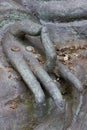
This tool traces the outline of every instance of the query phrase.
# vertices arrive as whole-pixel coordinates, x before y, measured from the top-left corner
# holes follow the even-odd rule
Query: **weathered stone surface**
[[[78,19],[79,20],[86,19],[87,17],[87,2],[86,0],[80,1],[82,0],[73,0],[69,1],[71,0],[54,1],[33,1],[29,0],[29,10],[31,10],[31,11],[36,13],[37,16],[45,21],[53,21],[66,22],[64,21],[68,22],[73,21]]]
[[[2,52],[2,47],[0,47],[0,129],[3,130],[26,130],[31,129],[31,122],[34,126],[34,122],[32,123],[33,114],[32,97],[22,80],[21,81],[19,75],[8,63],[8,59],[6,59]],[[63,53],[62,59],[63,58],[64,60],[65,55],[69,55],[70,59],[65,60],[67,61],[62,61],[71,71],[73,73],[79,78],[84,88],[86,88],[87,84],[87,50],[86,52],[87,46],[87,21],[85,20],[78,22],[79,21],[74,22],[64,23],[47,23],[41,22],[46,25],[50,33],[51,38],[54,43],[56,43],[57,47],[60,51],[58,54],[58,56],[60,52]],[[64,127],[65,129],[66,130],[72,123],[71,130],[86,130],[87,126],[86,125],[87,121],[87,117],[86,113],[87,113],[86,107],[87,92],[85,92],[82,97],[80,95],[75,88],[74,88],[69,84],[65,83],[65,81],[60,79],[60,82],[63,82],[64,90],[63,88],[62,92],[66,101],[66,113],[59,113],[61,112],[56,110],[51,114],[50,114],[44,122],[44,123],[38,126],[35,130],[62,130]],[[44,52],[39,39],[37,38],[29,37],[30,39],[29,40],[33,42],[33,45],[40,49]],[[80,105],[79,107],[79,113],[77,110],[77,114],[76,121],[72,121],[78,105]],[[38,43],[38,46],[36,46],[36,43]],[[76,12],[79,14],[79,11]],[[8,8],[7,5],[6,8]],[[39,45],[40,42],[40,47]],[[79,103],[80,100],[80,104]]]
[[[23,82],[21,78],[17,72],[8,64],[7,60],[2,52],[2,49],[0,45],[0,129],[3,130],[31,130],[32,128],[32,124],[34,125],[35,123],[33,113],[34,115],[34,109],[32,103],[34,103],[34,101],[32,95],[29,91],[29,90]]]

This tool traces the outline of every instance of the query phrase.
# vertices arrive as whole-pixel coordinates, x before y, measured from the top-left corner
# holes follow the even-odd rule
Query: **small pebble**
[[[65,61],[67,61],[69,59],[68,55],[65,55],[64,60]]]
[[[14,46],[10,49],[15,52],[16,52],[20,51],[20,48],[18,46]]]
[[[57,82],[58,81],[61,79],[57,78]]]
[[[31,52],[35,52],[34,48],[32,46],[28,46],[24,49],[26,49],[26,51]]]
[[[40,54],[35,54],[35,58],[38,59],[40,58]]]
[[[58,81],[54,80],[52,81],[55,83]]]

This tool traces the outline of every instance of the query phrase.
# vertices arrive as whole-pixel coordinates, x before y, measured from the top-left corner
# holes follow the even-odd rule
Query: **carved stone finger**
[[[71,71],[60,62],[58,60],[56,63],[57,67],[56,68],[56,73],[58,70],[58,74],[59,72],[61,76],[62,77],[67,81],[70,83],[72,83],[70,84],[74,86],[72,87],[76,87],[79,92],[83,92],[83,90],[84,90],[80,81],[74,74],[70,72]]]
[[[35,77],[31,70],[27,64],[24,60],[23,55],[20,49],[21,49],[20,46],[21,43],[20,43],[13,38],[13,36],[9,34],[7,34],[3,40],[3,47],[7,57],[8,57],[10,62],[12,65],[19,73],[23,79],[25,83],[26,83],[29,88],[33,93],[35,97],[36,103],[39,104],[43,104],[45,100],[45,96],[42,89],[41,88],[40,84],[39,83]]]
[[[52,72],[54,68],[56,63],[56,59],[57,57],[55,49],[50,39],[50,37],[46,27],[43,27],[41,31],[41,39],[45,52],[46,58],[45,67],[46,71],[51,72]]]
[[[32,70],[36,76],[40,81],[48,92],[53,99],[58,108],[63,109],[64,109],[64,101],[59,89],[58,88],[56,84],[50,77],[48,74],[39,63],[35,57],[34,59],[34,55],[32,53],[28,55],[25,55],[25,57],[29,62],[30,66]]]
[[[12,35],[17,36],[17,37],[25,34],[30,34],[28,35],[35,36],[40,35],[41,29],[42,28],[41,25],[30,20],[21,20],[23,21],[15,22],[14,25],[10,26],[9,31]]]

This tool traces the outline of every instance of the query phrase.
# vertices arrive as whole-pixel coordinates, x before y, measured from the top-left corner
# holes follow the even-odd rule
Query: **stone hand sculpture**
[[[29,88],[32,92],[35,98],[36,104],[38,108],[43,107],[45,101],[45,97],[44,90],[41,88],[44,87],[50,96],[53,100],[57,108],[61,111],[66,111],[67,114],[69,109],[65,108],[65,104],[63,98],[63,94],[60,90],[60,84],[63,78],[64,83],[68,83],[72,85],[76,92],[74,95],[73,92],[74,90],[71,92],[74,98],[76,97],[78,101],[76,106],[74,102],[72,106],[77,107],[76,108],[70,108],[69,111],[72,110],[72,116],[70,120],[70,123],[63,127],[63,128],[67,129],[70,125],[72,126],[68,129],[73,129],[73,123],[76,130],[77,125],[77,121],[80,117],[81,113],[86,107],[86,105],[83,106],[85,99],[85,90],[83,86],[86,86],[87,84],[86,72],[83,72],[87,69],[87,64],[86,60],[87,56],[86,30],[85,28],[87,24],[86,20],[86,4],[83,4],[87,1],[82,2],[80,1],[79,5],[74,4],[79,2],[76,0],[73,5],[73,0],[69,2],[70,7],[67,5],[67,1],[50,1],[46,2],[28,1],[28,5],[25,0],[26,9],[21,6],[15,2],[8,0],[4,1],[0,0],[0,41],[3,48],[3,51],[11,64],[15,70],[17,70],[20,75],[25,83]],[[56,80],[60,75],[60,83]],[[67,122],[67,117],[64,121]],[[78,61],[83,61],[83,65],[82,63]],[[67,6],[64,8],[65,3]],[[83,11],[82,7],[85,7]],[[33,41],[34,38],[37,41]],[[69,104],[67,100],[66,104]],[[68,114],[70,118],[70,112],[69,114]],[[78,16],[81,14],[81,17]],[[81,58],[84,57],[84,59]],[[49,128],[44,128],[47,129]]]
[[[87,70],[86,72],[87,66],[87,59],[86,61],[87,55],[87,12],[87,1],[85,0],[84,1],[78,0],[70,0],[72,1],[66,0],[61,0],[51,1],[53,0],[45,1],[41,0],[37,1],[28,1],[26,0],[25,5],[26,5],[26,9],[32,12],[37,18],[40,22],[48,28],[51,38],[51,39],[57,46],[56,50],[58,51],[57,54],[58,54],[56,64],[56,72],[60,73],[60,75],[65,81],[69,83],[73,86],[79,91],[74,93],[71,89],[73,97],[70,99],[74,101],[68,101],[68,103],[66,99],[66,106],[68,106],[66,110],[66,117],[65,122],[64,129],[75,130],[75,129],[82,130],[82,129],[86,130],[87,126],[86,125],[87,120],[86,117],[86,106],[87,102],[86,98],[87,94],[86,88],[87,84]],[[59,119],[55,117],[55,118],[54,122],[52,117],[50,120],[50,123],[45,122],[40,126],[42,127],[37,127],[38,130],[42,128],[43,130],[45,129],[49,130],[50,129],[63,129],[59,127],[58,126],[56,121],[60,122],[59,121]],[[72,108],[69,108],[71,104]],[[55,125],[57,127],[51,127]],[[70,87],[68,83],[68,86],[66,87]],[[59,62],[61,61],[62,63]],[[69,94],[64,94],[67,95]],[[77,102],[79,103],[74,103]]]
[[[12,8],[12,9],[3,10],[4,15],[0,17],[3,17],[1,23],[2,27],[3,35],[1,39],[3,48],[5,53],[13,67],[19,72],[24,81],[33,93],[37,104],[43,104],[45,100],[45,96],[43,91],[39,82],[39,80],[52,97],[54,101],[58,107],[62,107],[63,103],[63,99],[59,89],[58,88],[56,84],[49,75],[48,73],[53,71],[54,67],[55,69],[56,59],[56,52],[49,37],[49,35],[47,31],[47,28],[41,25],[30,20],[29,16],[25,13],[27,12],[23,10],[17,8],[17,9]],[[45,63],[43,64],[39,63],[37,59],[34,57],[37,55],[32,53],[36,53],[30,48],[26,47],[26,45],[23,44],[25,43],[21,43],[22,39],[24,38],[26,34],[32,36],[40,36],[45,51],[46,59]],[[3,26],[4,22],[6,27]],[[27,51],[28,48],[31,52]],[[5,12],[6,10],[7,14],[5,14]],[[24,47],[24,45],[25,46],[25,50]],[[36,78],[37,76],[37,80]]]

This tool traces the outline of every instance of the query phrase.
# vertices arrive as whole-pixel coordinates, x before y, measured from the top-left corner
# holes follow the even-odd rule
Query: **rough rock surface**
[[[87,114],[86,116],[87,110],[86,111],[87,105],[87,100],[86,102],[87,96],[86,88],[87,86],[87,49],[87,22],[85,17],[85,21],[84,18],[80,21],[73,21],[75,22],[69,21],[71,22],[55,23],[49,22],[47,23],[43,21],[40,22],[43,22],[41,23],[46,25],[50,33],[51,39],[57,46],[58,59],[68,67],[71,71],[71,72],[75,74],[81,82],[84,88],[85,92],[81,96],[74,87],[64,81],[64,79],[59,79],[63,87],[63,89],[61,90],[65,100],[66,100],[66,113],[60,113],[60,111],[55,109],[53,112],[48,114],[49,115],[45,121],[34,130],[64,130],[62,129],[67,130],[68,127],[71,126],[69,130],[86,130],[87,128]],[[33,98],[31,94],[24,83],[23,82],[19,75],[8,62],[8,61],[2,51],[2,47],[0,44],[0,129],[3,130],[31,130],[35,123],[34,118],[34,112],[33,105],[32,105],[34,101],[32,100]],[[37,40],[33,38],[32,44],[36,43],[41,43]],[[79,104],[79,111],[75,112]],[[39,47],[43,52],[43,49],[40,44]],[[73,121],[73,116],[77,116],[74,119]],[[73,115],[76,113],[78,115]],[[28,40],[32,40],[32,38]],[[8,6],[5,7],[8,8]],[[80,100],[80,105],[79,103]]]

